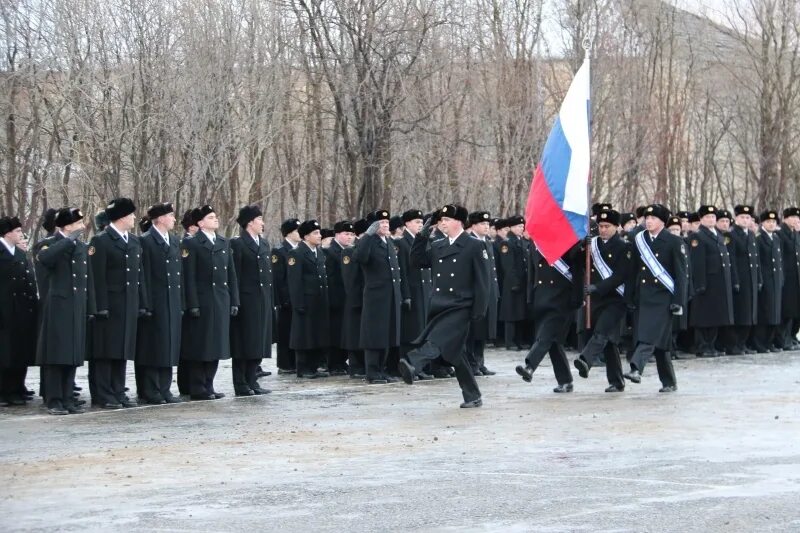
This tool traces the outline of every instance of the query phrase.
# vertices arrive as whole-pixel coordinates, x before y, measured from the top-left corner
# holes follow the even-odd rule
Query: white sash
[[[597,243],[598,237],[593,237],[591,241],[591,250],[592,258],[598,271],[603,279],[607,279],[613,275],[613,272],[604,260],[599,250],[599,246]],[[624,296],[624,285],[619,285],[615,290],[622,296]]]
[[[657,280],[661,282],[670,292],[674,294],[674,281],[670,275],[656,258],[653,253],[651,248],[645,241],[645,237],[646,231],[642,231],[635,236],[636,245],[641,257],[645,264]]]

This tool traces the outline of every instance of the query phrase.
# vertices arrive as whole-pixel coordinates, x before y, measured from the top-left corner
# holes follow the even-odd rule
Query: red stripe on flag
[[[551,265],[560,259],[579,239],[561,207],[555,200],[546,182],[541,165],[538,165],[534,173],[525,211],[526,229],[534,242],[547,261]]]

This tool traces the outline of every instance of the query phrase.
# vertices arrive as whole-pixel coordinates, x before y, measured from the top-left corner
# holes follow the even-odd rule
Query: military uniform
[[[470,322],[479,320],[485,316],[489,299],[490,272],[489,257],[484,246],[465,232],[460,233],[451,244],[449,238],[445,237],[431,242],[427,231],[421,231],[415,238],[411,251],[410,265],[417,268],[431,267],[435,287],[430,304],[430,310],[426,326],[414,344],[422,345],[408,353],[410,364],[401,361],[401,372],[406,383],[411,383],[416,370],[424,368],[425,364],[440,356],[454,367],[464,400],[463,408],[480,405],[481,395],[471,368],[465,359],[464,350]],[[445,206],[441,211],[442,215],[466,222],[468,215],[465,208],[454,206]]]
[[[746,345],[751,329],[757,323],[758,305],[758,296],[762,282],[760,264],[757,245],[755,235],[749,230],[734,226],[728,234],[728,247],[733,270],[739,283],[739,290],[733,294],[734,314],[734,325],[727,329],[727,343],[726,350],[729,355],[738,355],[751,352]]]
[[[44,367],[45,401],[47,407],[53,409],[74,408],[73,393],[75,369],[83,364],[86,354],[87,317],[96,313],[92,286],[92,270],[89,262],[88,247],[85,243],[66,237],[59,231],[50,242],[42,246],[37,256],[37,261],[41,267],[47,270],[47,295],[42,308],[43,317],[36,358],[37,364]]]
[[[191,366],[188,360],[180,354],[177,370],[177,376],[176,380],[178,389],[180,395],[190,395],[190,380]],[[185,288],[185,282],[183,285],[184,292],[183,299],[184,314],[181,323],[181,339],[188,335],[188,330],[193,320],[186,311]],[[187,241],[193,238],[194,234],[186,232],[180,242],[180,248],[181,252],[185,249]],[[181,269],[183,269],[183,262],[181,259]]]
[[[761,353],[772,351],[781,351],[783,347],[783,340],[780,335],[783,279],[783,262],[781,244],[781,240],[777,233],[770,233],[762,228],[757,238],[758,254],[763,285],[758,295],[757,323],[753,337],[754,348]],[[777,214],[773,212],[773,219],[777,219]]]
[[[732,325],[734,317],[733,308],[733,286],[737,285],[734,272],[731,268],[730,257],[723,236],[719,231],[702,226],[690,238],[690,257],[692,270],[691,274],[694,286],[694,296],[691,303],[690,325],[695,328],[696,350],[699,357],[721,355],[715,348],[719,328]]]
[[[620,392],[625,388],[619,348],[623,326],[628,311],[623,291],[631,273],[631,247],[618,234],[605,241],[598,237],[592,239],[595,249],[591,251],[591,268],[588,277],[581,261],[576,261],[576,265],[585,286],[593,287],[590,300],[591,310],[592,333],[575,364],[582,377],[587,377],[592,364],[600,355],[604,355],[609,392],[614,392],[613,387]]]
[[[168,243],[156,228],[152,228],[139,239],[142,250],[142,267],[148,314],[140,321],[137,333],[136,354],[136,363],[137,381],[140,387],[139,396],[148,403],[176,402],[170,390],[172,382],[172,368],[179,364],[183,308],[182,269],[181,248],[176,237],[167,234]]]
[[[336,374],[342,374],[347,373],[347,351],[344,345],[344,321],[346,298],[342,270],[342,259],[344,248],[334,239],[329,247],[323,250],[325,257],[325,267],[327,275],[330,311],[329,309],[330,323],[330,352],[328,358],[330,363],[329,372]]]
[[[665,393],[678,387],[669,352],[672,345],[672,313],[685,311],[687,270],[686,245],[680,237],[671,234],[664,229],[655,236],[645,231],[640,242],[635,239],[631,248],[633,257],[632,267],[634,275],[629,279],[632,284],[625,288],[626,298],[636,308],[634,337],[636,345],[631,362],[631,372],[623,376],[637,383],[650,357],[655,356],[660,380]],[[670,213],[662,206],[647,207],[665,221]],[[655,263],[654,267],[659,271],[663,269],[664,275],[658,277],[647,263],[648,253]]]
[[[287,263],[290,251],[294,249],[291,243],[284,239],[279,246],[273,247],[271,260],[273,265],[274,299],[277,309],[277,329],[275,337],[277,348],[276,366],[280,372],[289,372],[295,370],[295,354],[290,346],[291,324],[293,314],[290,300],[287,272]]]
[[[257,381],[258,367],[262,359],[270,357],[272,341],[272,328],[274,311],[273,302],[273,284],[272,263],[269,244],[261,236],[254,237],[243,228],[239,237],[231,240],[231,248],[239,291],[239,312],[231,321],[231,352],[233,360],[233,382],[236,393],[242,395],[262,394],[266,392]]]
[[[471,369],[475,375],[494,375],[485,365],[485,347],[487,342],[496,338],[497,333],[499,290],[493,243],[474,234],[470,234],[472,238],[478,240],[484,247],[489,258],[488,264],[490,269],[489,284],[489,294],[486,315],[479,320],[470,323],[469,332],[466,344],[466,357]]]
[[[230,320],[233,307],[239,308],[239,289],[229,241],[220,235],[214,235],[213,240],[203,231],[199,231],[194,237],[182,242],[183,274],[186,305],[190,319],[186,321],[181,344],[181,358],[187,360],[190,368],[189,386],[192,399],[214,399],[222,396],[214,390],[213,382],[219,361],[230,358]]]
[[[290,347],[295,351],[297,373],[298,377],[309,377],[316,376],[323,357],[330,345],[329,326],[329,309],[327,279],[325,267],[325,256],[320,247],[313,251],[305,242],[301,242],[298,247],[290,251],[287,261],[287,278],[292,310],[292,322],[290,340]]]
[[[800,236],[784,222],[776,233],[780,237],[783,263],[783,280],[781,316],[782,320],[780,334],[780,340],[785,350],[798,349],[798,342],[796,337],[800,323]]]
[[[528,257],[521,239],[509,232],[508,239],[500,245],[499,252],[500,265],[503,280],[501,302],[499,312],[499,319],[504,322],[504,332],[507,349],[520,348],[527,340],[524,324],[527,317],[527,301]]]
[[[424,327],[428,309],[428,300],[429,294],[426,294],[426,278],[428,286],[430,282],[430,270],[422,268],[412,268],[410,262],[410,252],[415,238],[408,230],[404,230],[403,236],[396,241],[398,261],[400,265],[402,277],[405,281],[404,285],[407,287],[409,304],[403,307],[401,314],[401,356],[405,356],[412,348],[413,341],[417,338]]]
[[[365,235],[357,242],[352,258],[361,266],[364,278],[364,288],[362,308],[360,338],[359,345],[364,350],[366,378],[368,382],[384,382],[388,379],[384,371],[389,349],[400,346],[401,271],[394,244],[389,237],[382,238],[377,235]]]
[[[363,377],[365,373],[364,353],[360,347],[360,336],[364,286],[363,272],[359,264],[353,259],[354,247],[350,247],[342,251],[342,276],[345,293],[345,298],[342,340],[342,344],[349,357],[349,371],[351,377]]]
[[[35,365],[37,330],[38,301],[36,283],[34,272],[24,251],[14,245],[10,253],[5,243],[0,243],[0,399],[12,404],[23,404],[28,396],[25,381],[28,367]]]
[[[559,265],[550,266],[538,249],[534,249],[532,257],[534,303],[535,339],[525,359],[526,367],[518,366],[517,371],[525,381],[531,381],[531,376],[548,353],[558,385],[554,392],[570,392],[572,388],[572,378],[567,357],[563,346],[576,308],[581,304],[580,286],[575,284],[573,259],[578,247],[574,247],[560,259]]]

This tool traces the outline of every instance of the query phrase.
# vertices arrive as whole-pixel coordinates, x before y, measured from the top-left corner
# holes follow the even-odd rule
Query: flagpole
[[[589,119],[589,141],[590,167],[589,178],[587,181],[587,208],[586,237],[584,245],[585,249],[585,270],[584,287],[589,285],[591,281],[591,265],[590,248],[591,236],[590,232],[591,228],[591,211],[592,201],[591,182],[592,178],[591,171],[591,163],[593,159],[591,155],[592,125],[593,121],[592,106],[592,71],[591,64],[589,64],[589,107],[588,111]],[[591,301],[591,295],[587,292],[585,295],[585,329],[588,330],[592,328]],[[583,39],[582,45],[585,53],[584,60],[588,62],[591,60],[591,51],[592,43],[588,36]]]

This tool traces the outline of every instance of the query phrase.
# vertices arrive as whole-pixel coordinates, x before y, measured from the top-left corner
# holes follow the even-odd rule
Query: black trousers
[[[190,394],[189,379],[190,381],[190,362],[182,358],[179,361],[177,368],[177,383],[179,394],[184,395]]]
[[[44,388],[46,394],[44,399],[45,403],[48,408],[69,406],[74,404],[73,391],[76,367],[69,365],[43,365],[43,374],[45,383]]]
[[[135,367],[138,392],[138,396],[146,401],[157,401],[166,400],[172,397],[171,388],[173,372],[171,367],[160,367],[137,365]]]
[[[752,336],[754,348],[760,353],[766,353],[776,346],[776,344],[780,344],[782,349],[782,342],[777,339],[779,326],[775,325],[759,325],[754,326]]]
[[[530,341],[526,337],[526,326],[527,322],[523,320],[522,321],[504,322],[504,332],[505,344],[507,348],[515,348],[526,344]]]
[[[620,388],[624,388],[624,380],[619,347],[611,339],[601,332],[595,331],[593,335],[589,338],[580,355],[580,357],[591,369],[593,361],[600,357],[600,355],[604,355],[605,360],[607,380],[610,385],[614,385]]]
[[[400,348],[398,346],[389,348],[386,358],[384,360],[381,371],[384,374],[392,376],[399,376],[398,365],[400,357]]]
[[[291,326],[292,312],[291,308],[280,307],[278,314],[278,323],[276,343],[277,343],[277,353],[276,364],[278,369],[287,370],[291,370],[296,369],[296,357],[294,351],[289,347]]]
[[[107,359],[94,359],[94,369],[93,374],[96,396],[93,396],[93,400],[99,405],[103,405],[111,403],[119,403],[127,398],[125,391],[125,380],[127,360]]]
[[[346,371],[348,366],[347,361],[348,354],[347,351],[341,348],[330,348],[328,354],[328,369],[332,371]]]
[[[365,371],[366,379],[374,379],[383,377],[385,365],[387,360],[389,350],[385,349],[381,350],[364,349]]]
[[[365,375],[365,358],[363,350],[350,350],[348,359],[349,365],[349,373],[351,376],[358,375]]]
[[[299,378],[303,374],[315,374],[321,363],[326,351],[322,349],[314,349],[312,350],[294,350],[295,360],[295,367]]]
[[[723,337],[724,350],[729,353],[743,353],[747,347],[746,344],[751,332],[752,326],[748,325],[735,325],[724,328]]]
[[[475,372],[479,371],[480,369],[484,367],[484,354],[486,341],[482,340],[477,340],[469,336],[465,346],[465,357],[471,369]]]
[[[697,353],[713,353],[717,351],[715,346],[719,328],[715,327],[695,327],[695,348]]]
[[[540,324],[535,341],[528,353],[525,360],[527,365],[535,371],[541,363],[545,356],[549,354],[553,367],[554,374],[559,385],[573,382],[568,360],[563,345],[565,337],[571,323],[568,317],[564,317],[558,314],[552,314],[544,317]]]
[[[238,394],[245,393],[250,390],[254,390],[260,387],[257,381],[257,374],[261,359],[246,359],[234,358],[232,361],[232,378],[235,392]]]
[[[480,398],[481,394],[471,368],[469,366],[462,350],[456,361],[452,362],[455,369],[456,377],[462,392],[462,395],[465,402],[470,402]],[[412,366],[417,370],[424,368],[426,364],[430,363],[440,355],[440,350],[428,341],[423,347],[413,350],[408,353],[408,358]]]
[[[654,345],[641,342],[637,345],[631,361],[631,368],[643,373],[645,367],[651,356],[655,356],[659,378],[663,386],[677,386],[676,378],[670,355],[667,351],[658,348]]]
[[[791,318],[782,319],[780,334],[780,338],[783,344],[782,347],[786,349],[792,348],[797,342],[797,334],[800,327],[800,320]]]
[[[10,400],[23,400],[27,397],[26,392],[25,380],[27,373],[28,367],[22,366],[20,367],[13,367],[0,370],[0,397]]]
[[[218,368],[219,361],[188,361],[189,371],[189,391],[191,396],[207,396],[215,393],[213,382]]]

